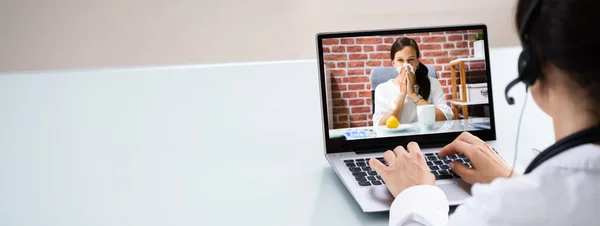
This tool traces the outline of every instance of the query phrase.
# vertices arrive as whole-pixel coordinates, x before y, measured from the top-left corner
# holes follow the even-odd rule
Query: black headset
[[[535,52],[533,50],[530,44],[527,34],[528,28],[531,23],[531,19],[533,15],[538,9],[540,6],[541,0],[533,0],[532,4],[525,13],[524,18],[521,24],[519,31],[520,40],[521,40],[522,51],[520,54],[518,62],[518,78],[515,79],[508,84],[505,90],[505,97],[510,106],[514,104],[514,98],[507,96],[510,89],[520,82],[522,82],[528,87],[534,84],[538,77],[541,73],[541,68]]]
[[[515,79],[508,84],[505,90],[505,97],[510,106],[514,104],[514,98],[508,96],[508,93],[511,88],[520,82],[522,82],[528,87],[534,84],[535,82],[542,73],[539,60],[533,50],[527,34],[533,16],[536,11],[540,11],[541,0],[533,0],[533,2],[525,13],[520,27],[519,34],[522,47],[522,51],[519,57],[518,64],[518,78]],[[590,143],[600,142],[600,125],[596,125],[596,126],[583,130],[568,136],[558,141],[536,156],[525,170],[525,174],[529,173],[546,161],[555,156],[577,146]]]

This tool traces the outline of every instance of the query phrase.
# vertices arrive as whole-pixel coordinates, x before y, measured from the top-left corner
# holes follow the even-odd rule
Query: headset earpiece
[[[519,57],[518,65],[519,79],[522,82],[527,86],[530,86],[534,84],[540,74],[540,67],[536,55],[532,53],[531,48],[527,45],[525,45]]]

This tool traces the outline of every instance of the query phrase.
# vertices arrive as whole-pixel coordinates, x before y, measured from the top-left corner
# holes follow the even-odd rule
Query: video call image
[[[358,139],[481,130],[490,129],[490,118],[486,71],[484,35],[482,30],[463,30],[420,33],[411,33],[388,36],[368,36],[322,39],[323,60],[326,76],[327,111],[330,137],[343,137],[347,139]]]

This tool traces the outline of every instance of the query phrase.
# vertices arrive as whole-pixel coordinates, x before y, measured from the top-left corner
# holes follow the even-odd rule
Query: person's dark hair
[[[538,9],[530,19],[527,33],[529,42],[541,64],[550,63],[563,70],[569,72],[568,79],[576,84],[578,89],[583,89],[591,101],[592,111],[600,118],[600,96],[598,92],[600,88],[600,56],[600,43],[597,34],[597,26],[600,21],[600,15],[597,11],[599,5],[597,0],[542,0],[539,4]],[[519,0],[517,5],[516,18],[517,31],[521,28],[525,13],[532,4],[534,0]],[[543,75],[537,78],[544,82]]]
[[[419,66],[420,67],[416,68],[415,74],[416,80],[416,84],[419,85],[419,89],[418,93],[426,100],[428,99],[431,91],[431,85],[428,76],[428,70],[426,66],[419,62]],[[392,45],[390,55],[392,62],[394,59],[394,57],[397,52],[402,50],[403,48],[408,46],[413,47],[416,51],[417,58],[420,58],[420,52],[417,44],[415,40],[407,37],[403,37],[397,39]]]

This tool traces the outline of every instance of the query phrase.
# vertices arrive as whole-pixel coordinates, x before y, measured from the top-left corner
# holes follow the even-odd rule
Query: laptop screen
[[[491,86],[487,48],[486,29],[484,25],[474,26],[448,27],[385,31],[347,32],[324,34],[317,35],[322,84],[325,127],[329,140],[355,141],[385,138],[400,138],[413,139],[417,136],[423,137],[439,134],[454,134],[466,131],[493,131],[493,107],[491,103]]]

